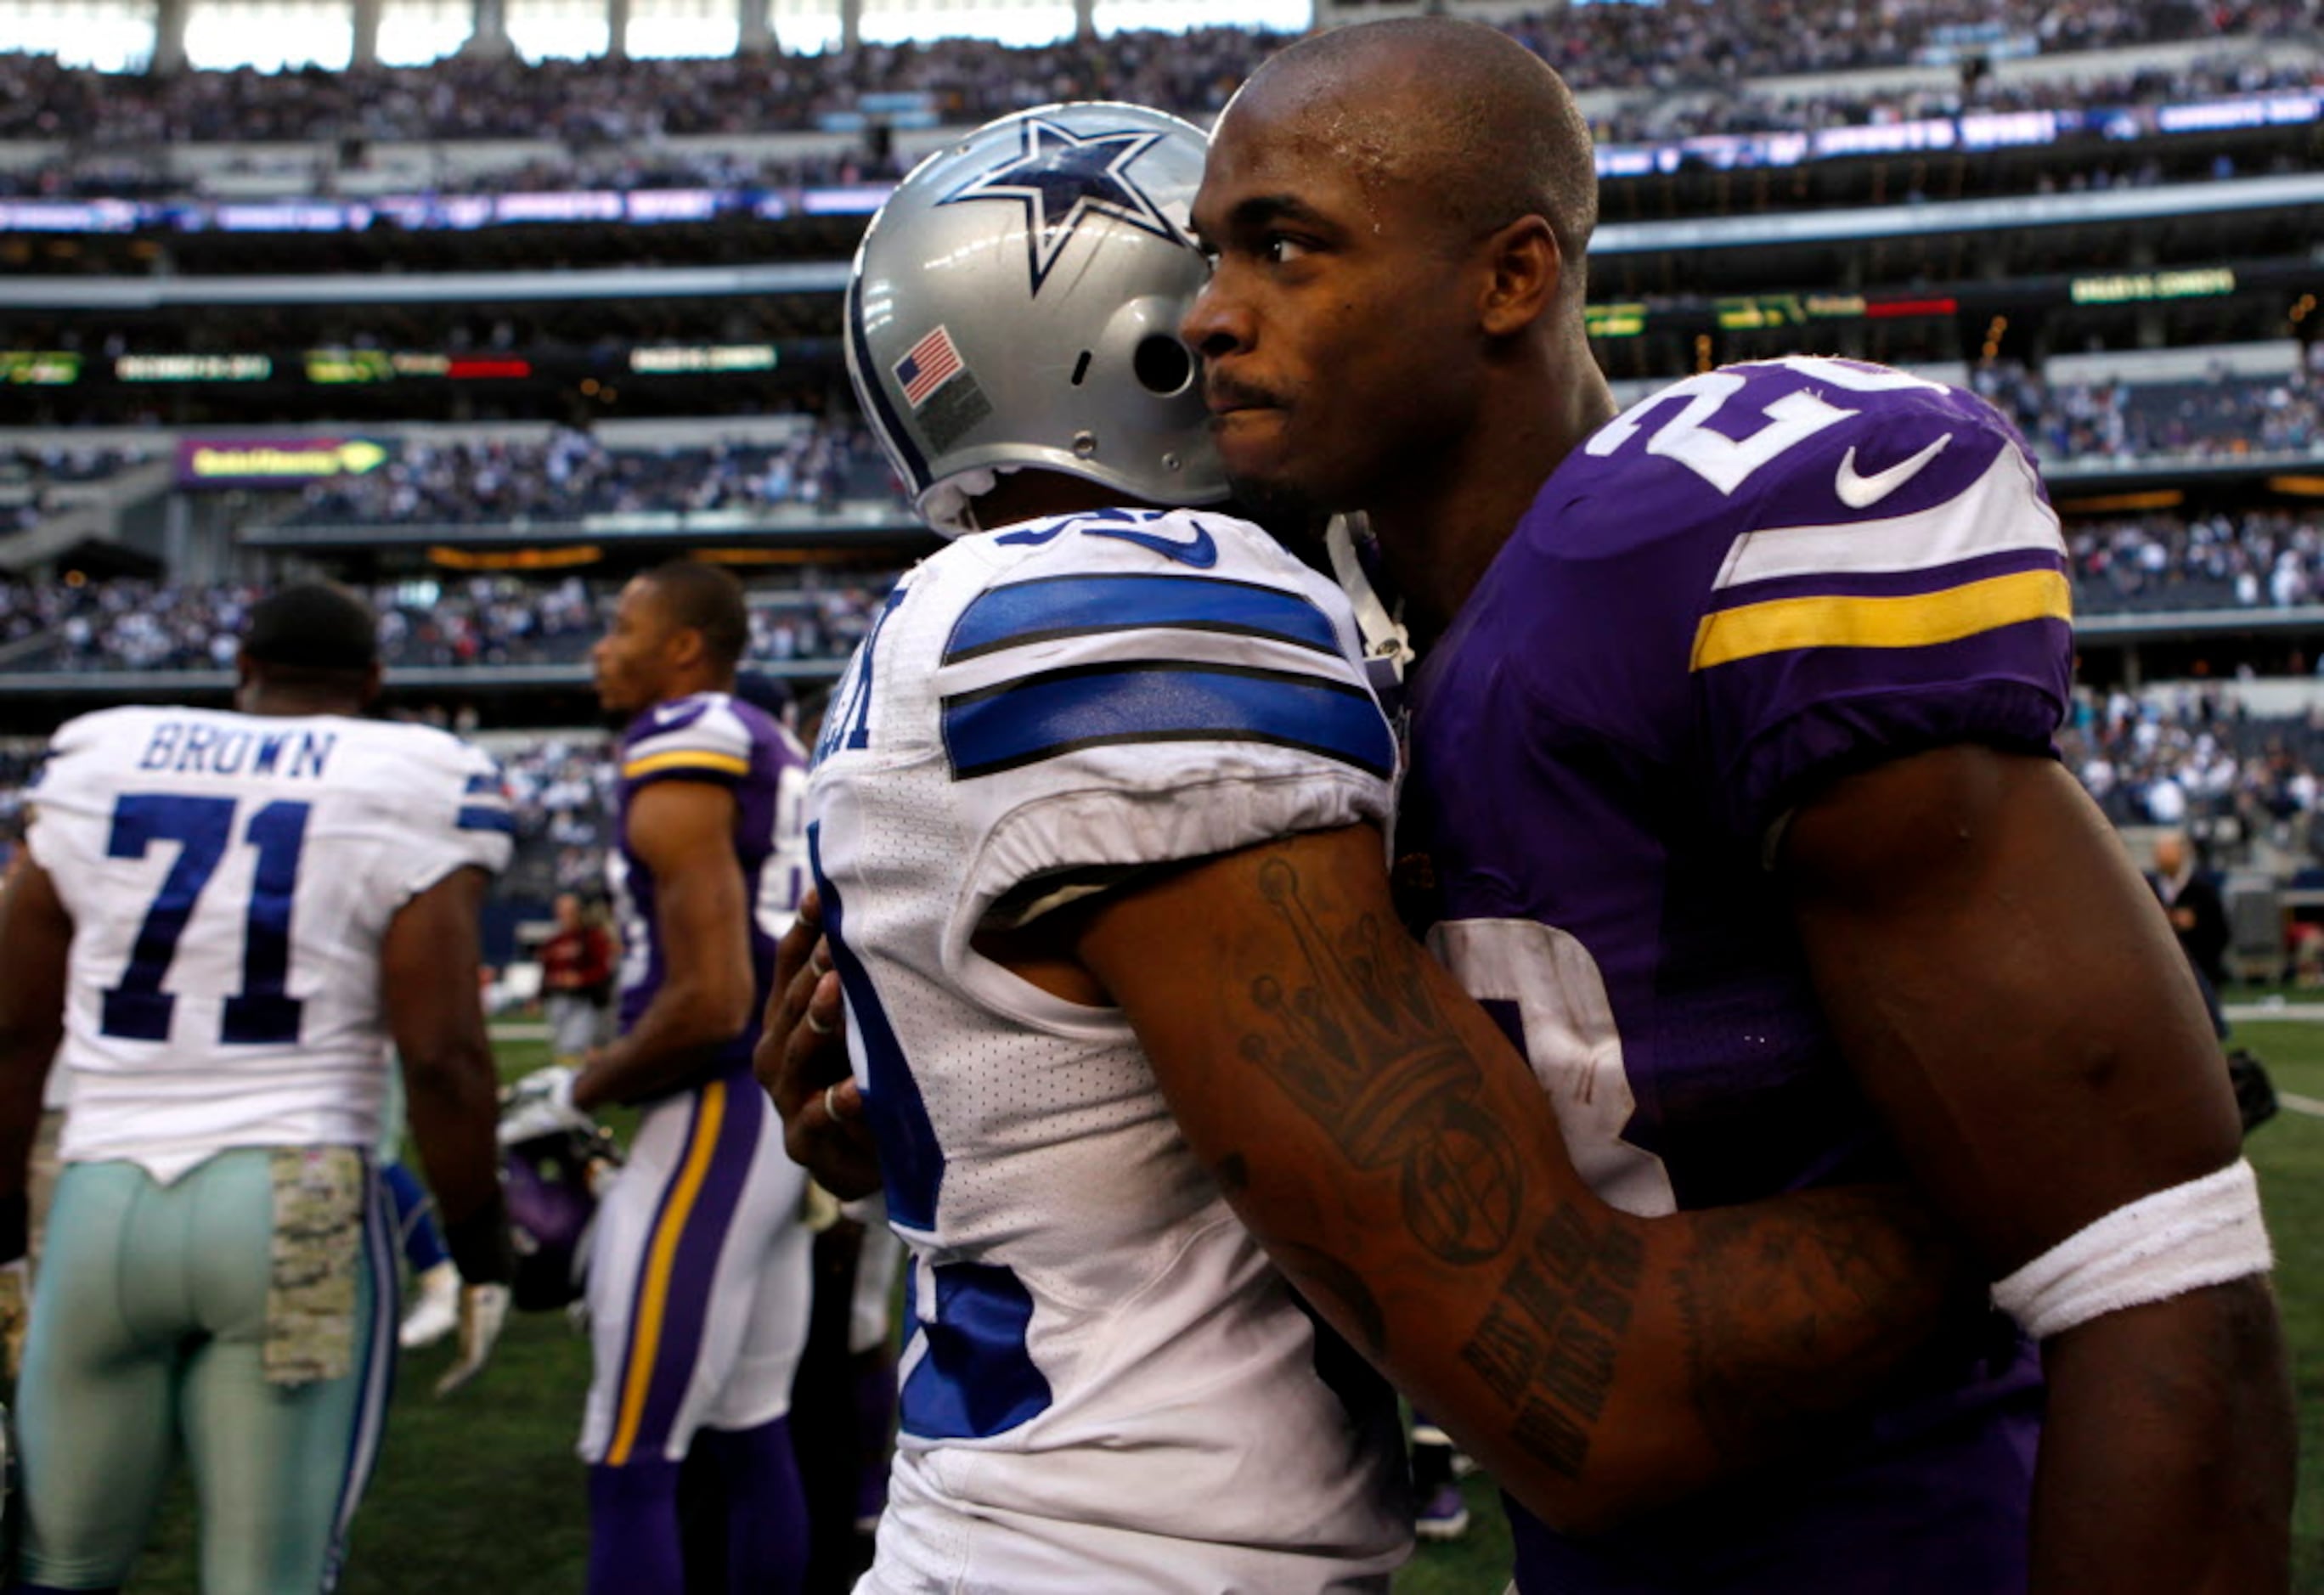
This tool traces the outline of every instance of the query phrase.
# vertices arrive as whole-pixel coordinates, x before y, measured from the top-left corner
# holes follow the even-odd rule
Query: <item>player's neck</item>
[[[239,713],[262,717],[300,717],[324,715],[359,717],[365,712],[362,701],[345,695],[279,687],[248,689],[239,696],[235,706]]]
[[[733,694],[736,678],[734,674],[699,670],[678,673],[663,681],[655,694],[650,709],[706,693]]]
[[[992,489],[973,502],[975,525],[983,531],[1000,530],[1022,522],[1062,515],[1091,512],[1103,509],[1152,507],[1112,487],[1050,471],[1026,469],[1001,476]]]
[[[1609,388],[1582,346],[1577,367],[1515,373],[1507,393],[1485,395],[1475,426],[1428,468],[1406,472],[1379,502],[1365,506],[1393,584],[1406,602],[1405,619],[1416,642],[1425,647],[1450,625],[1553,472],[1579,444],[1617,412]]]

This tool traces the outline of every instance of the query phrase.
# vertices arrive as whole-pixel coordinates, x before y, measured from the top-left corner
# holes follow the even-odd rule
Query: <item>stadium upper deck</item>
[[[275,41],[240,40],[246,61],[301,23],[337,23],[346,54],[297,63],[349,69],[269,76],[247,71],[183,71],[185,34],[223,20],[231,4],[195,2],[145,10],[152,60],[161,69],[143,78],[71,69],[33,55],[0,67],[0,137],[119,142],[439,140],[546,136],[605,143],[685,134],[732,135],[889,115],[907,124],[973,124],[1012,109],[1060,98],[1121,98],[1199,115],[1213,112],[1285,35],[1248,25],[1185,29],[1184,5],[1168,33],[1118,25],[1099,31],[1094,7],[1052,8],[1065,24],[1057,41],[1016,49],[988,38],[862,43],[861,0],[843,0],[840,31],[851,47],[812,54],[782,53],[767,30],[766,3],[734,8],[740,49],[716,60],[632,60],[649,51],[605,51],[617,25],[633,28],[656,9],[633,0],[604,5],[588,30],[588,5],[557,7],[583,26],[567,47],[528,64],[509,54],[506,8],[475,5],[467,50],[422,68],[378,65],[379,5],[294,7],[303,14],[278,14]],[[1494,20],[1560,69],[1577,90],[1730,89],[1740,82],[2193,41],[2297,37],[2312,28],[2312,8],[2300,0],[1891,0],[1868,13],[1856,0],[1766,0],[1748,6],[1671,0],[1666,5],[1604,5],[1549,14],[1490,4],[1454,8]],[[39,37],[23,0],[0,11],[0,46]],[[1410,9],[1408,5],[1324,5],[1323,21]],[[937,10],[907,21],[930,33],[975,19]],[[88,59],[88,33],[108,20],[93,8],[67,50],[74,59]]]
[[[846,257],[895,173],[960,121],[1062,97],[1111,94],[1207,115],[1278,36],[1222,27],[1176,36],[1129,31],[1026,50],[977,41],[685,61],[463,57],[418,69],[115,78],[0,56],[0,425],[99,428],[163,448],[112,488],[0,484],[1,566],[165,572],[198,585],[299,561],[381,582],[504,559],[617,576],[628,562],[687,547],[835,564],[908,557],[917,534],[850,427],[838,334]],[[1977,384],[2018,415],[2042,451],[2073,532],[2088,655],[2102,676],[2207,658],[2282,669],[2324,640],[2324,531],[2305,496],[2324,471],[2310,356],[2324,240],[2324,69],[2310,6],[1895,0],[1870,13],[1837,0],[1730,8],[1675,0],[1505,21],[1581,83],[1599,131],[1604,222],[1591,254],[1593,346],[1627,393],[1720,361],[1810,351],[1884,359]],[[375,449],[374,468],[295,489],[189,480],[182,448],[245,451],[279,443],[298,458]],[[761,418],[719,449],[636,418]],[[110,656],[48,648],[40,659],[107,667]],[[2264,632],[2222,653],[2220,621]]]
[[[0,130],[81,135],[0,146],[0,172],[42,197],[0,200],[0,307],[10,322],[0,421],[262,421],[305,379],[338,385],[334,410],[364,421],[410,416],[581,419],[618,400],[632,414],[842,406],[837,294],[854,241],[894,171],[955,120],[1062,96],[1120,95],[1205,115],[1279,36],[1216,27],[1177,36],[1128,31],[1027,50],[973,40],[688,61],[462,57],[423,69],[124,78],[0,57]],[[1898,0],[1865,17],[1842,0],[1733,8],[1679,0],[1504,22],[1578,78],[1600,124],[1604,218],[1591,263],[1600,356],[1618,377],[1673,377],[1704,363],[1811,346],[1905,364],[2244,341],[2300,334],[2324,207],[2324,71],[2308,4],[2069,5]],[[479,381],[456,392],[429,375],[453,367]]]

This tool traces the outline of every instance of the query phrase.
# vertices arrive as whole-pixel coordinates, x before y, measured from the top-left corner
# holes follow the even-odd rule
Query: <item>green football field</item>
[[[588,1366],[586,1344],[558,1315],[514,1320],[486,1377],[446,1402],[432,1400],[429,1388],[450,1353],[443,1346],[406,1357],[381,1464],[356,1527],[343,1590],[353,1595],[573,1595],[582,1588],[586,1544],[582,1468],[571,1453]],[[2324,1489],[2313,1485],[2324,1442],[2324,1119],[2289,1109],[2252,1138],[2250,1154],[2262,1177],[2281,1266],[2278,1276],[2301,1405],[2302,1489],[2297,1512],[2294,1589],[2324,1594]],[[1396,1584],[1397,1595],[1499,1595],[1508,1580],[1508,1539],[1489,1483],[1474,1477],[1467,1484],[1474,1526],[1462,1543],[1423,1547]],[[2324,1024],[2281,1021],[2239,1026],[2238,1039],[2268,1059],[2280,1089],[2324,1102]],[[181,1488],[131,1590],[142,1595],[194,1595],[190,1498]],[[539,1044],[510,1043],[502,1047],[504,1071],[513,1075],[541,1061]]]

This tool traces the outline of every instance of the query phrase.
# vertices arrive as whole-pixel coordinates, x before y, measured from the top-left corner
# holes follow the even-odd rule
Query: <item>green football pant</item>
[[[348,1526],[377,1452],[395,1356],[393,1247],[383,1201],[372,1189],[359,1226],[353,1363],[346,1376],[291,1385],[270,1384],[262,1369],[274,1220],[270,1151],[248,1148],[217,1155],[168,1186],[126,1161],[68,1165],[59,1179],[35,1290],[16,1413],[25,1524],[20,1577],[57,1589],[106,1589],[124,1583],[149,1530],[172,1462],[182,1449],[195,1479],[199,1515],[201,1587],[206,1595],[313,1595],[336,1582]]]

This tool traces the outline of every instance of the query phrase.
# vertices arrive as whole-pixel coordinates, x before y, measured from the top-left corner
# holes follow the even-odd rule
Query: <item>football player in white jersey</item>
[[[749,629],[742,589],[730,574],[706,565],[677,561],[632,579],[593,657],[601,703],[630,719],[620,747],[617,835],[607,862],[622,943],[618,1040],[592,1051],[570,1090],[575,1106],[633,1103],[641,1111],[626,1164],[604,1197],[592,1236],[586,1286],[595,1361],[580,1450],[590,1465],[592,1595],[670,1595],[732,1587],[778,1595],[798,1589],[807,1561],[805,1506],[787,1419],[809,1313],[811,1239],[799,1217],[806,1176],[784,1153],[779,1126],[749,1071],[775,949],[795,899],[806,751],[774,718],[733,693]],[[714,1549],[685,1544],[681,1521],[706,1523],[719,1542]],[[680,1512],[681,1493],[707,1496],[699,1511]]]
[[[376,1456],[395,1350],[395,1247],[373,1165],[392,1039],[401,1059],[410,1120],[466,1288],[460,1376],[479,1367],[506,1309],[512,1257],[497,1171],[494,1070],[475,982],[484,890],[508,861],[513,826],[496,770],[486,757],[439,731],[361,718],[379,685],[371,611],[345,590],[318,584],[285,588],[254,606],[241,653],[237,711],[125,707],[82,716],[60,728],[35,789],[28,852],[0,908],[0,1254],[21,1254],[26,1157],[51,1056],[74,1081],[17,1406],[26,1522],[18,1588],[107,1590],[125,1581],[180,1449],[199,1485],[203,1589],[246,1595],[332,1587],[354,1510]]]
[[[761,1066],[804,1147],[835,1119],[860,1114],[876,1140],[891,1220],[914,1250],[899,1452],[867,1591],[1383,1589],[1411,1533],[1393,1407],[1308,1317],[1234,1212],[1384,1360],[1509,1476],[1581,1517],[1683,1488],[1760,1443],[1696,1405],[1700,1374],[1787,1368],[1806,1405],[1832,1406],[1876,1384],[1938,1318],[1950,1275],[1909,1205],[1890,1194],[1833,1193],[1718,1231],[1630,1221],[1582,1189],[1542,1093],[1493,1023],[1397,932],[1383,866],[1399,754],[1346,598],[1251,524],[1193,507],[1224,496],[1176,327],[1204,274],[1181,228],[1204,150],[1194,129],[1138,107],[1096,105],[1030,111],[981,130],[914,171],[867,233],[849,298],[849,359],[860,396],[925,515],[960,539],[904,578],[834,696],[809,790],[809,852],[835,974],[802,976],[779,1007]],[[1495,1299],[1517,1287],[1554,1324],[1538,1388],[1512,1402]],[[1177,904],[1190,884],[1234,908],[1167,944],[1118,933],[1125,904]],[[841,985],[856,1081],[825,1087],[801,1068],[797,1014],[829,1026]],[[1136,965],[1203,970],[1177,1012],[1115,1008],[1108,983]],[[1831,1301],[1769,1263],[1775,1233],[1866,1264]],[[1778,1335],[1690,1316],[1716,1290],[1780,1302]],[[1265,1158],[1202,1159],[1244,1113],[1263,1113],[1276,1144]],[[1242,1035],[1216,1034],[1231,1004],[1249,1010]],[[1277,1062],[1300,1089],[1259,1095]],[[850,1195],[866,1170],[824,1165]]]

